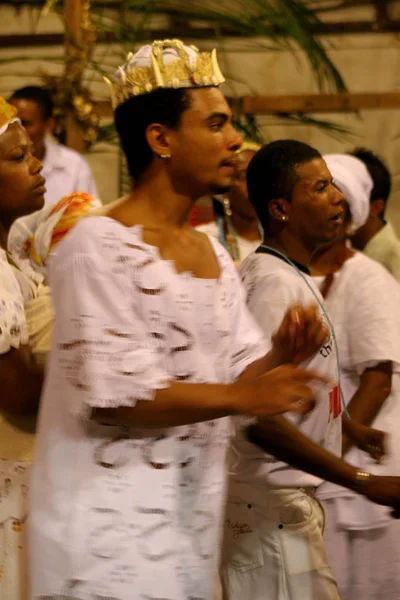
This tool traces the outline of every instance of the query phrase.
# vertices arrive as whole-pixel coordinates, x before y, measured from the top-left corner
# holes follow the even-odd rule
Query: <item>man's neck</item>
[[[312,255],[315,250],[314,248],[307,248],[301,241],[286,234],[286,232],[282,232],[282,234],[273,236],[267,233],[264,237],[264,244],[271,247],[285,255],[289,259],[305,266],[308,266],[311,260]]]
[[[165,171],[152,172],[148,171],[127,196],[109,206],[108,213],[128,227],[137,224],[143,225],[144,229],[150,229],[154,231],[169,230],[182,228],[188,224],[190,213],[197,198],[192,197],[176,191]]]
[[[341,240],[333,245],[326,248],[319,248],[312,257],[310,268],[313,275],[326,275],[339,270],[345,260],[353,256],[354,252],[345,245],[345,240]]]
[[[382,230],[385,226],[386,226],[387,222],[380,219],[376,219],[378,220],[372,222],[370,227],[369,234],[368,238],[365,245],[366,246],[370,240],[372,240],[374,236]]]
[[[236,212],[232,212],[231,221],[234,229],[239,236],[250,241],[255,241],[260,240],[261,236],[260,235],[259,223],[257,217],[247,217],[240,214]]]
[[[365,248],[382,229],[386,226],[386,222],[379,218],[369,218],[366,224],[361,227],[355,234],[351,239],[352,245],[360,251],[364,251]]]

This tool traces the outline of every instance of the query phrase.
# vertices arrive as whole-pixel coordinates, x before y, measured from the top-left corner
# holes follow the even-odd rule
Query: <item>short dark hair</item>
[[[263,146],[261,150],[252,158],[247,170],[247,183],[249,198],[256,212],[262,226],[265,230],[270,218],[268,206],[273,199],[284,198],[290,202],[294,186],[298,179],[295,167],[321,157],[320,153],[314,148],[304,143],[294,140],[286,139],[272,142]]]
[[[43,120],[46,121],[52,117],[53,113],[54,105],[50,94],[47,89],[37,86],[26,86],[15,91],[11,96],[10,100],[16,99],[20,99],[33,101],[37,103],[40,108],[42,115]]]
[[[373,202],[378,199],[383,199],[386,203],[390,195],[391,189],[391,174],[384,161],[370,150],[362,147],[357,147],[349,153],[361,160],[365,165],[373,181],[373,188],[370,197],[370,202]]]
[[[153,158],[153,153],[147,142],[145,133],[148,126],[153,123],[159,123],[174,129],[179,127],[183,112],[190,107],[191,97],[187,89],[167,89],[158,89],[150,93],[132,97],[117,107],[115,114],[115,124],[120,140],[122,148],[126,156],[129,173],[133,180],[137,180],[150,165]]]

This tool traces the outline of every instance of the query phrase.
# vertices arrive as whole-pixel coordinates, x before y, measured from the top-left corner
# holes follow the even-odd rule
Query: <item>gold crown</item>
[[[215,48],[212,52],[201,52],[194,46],[186,46],[178,39],[154,41],[152,45],[142,47],[136,54],[129,53],[123,66],[118,68],[113,82],[104,77],[111,90],[112,105],[114,109],[130,97],[145,94],[161,88],[197,88],[221,85],[225,80],[219,67]]]
[[[18,120],[17,117],[17,108],[9,104],[4,98],[0,96],[0,136],[6,130],[9,124]]]

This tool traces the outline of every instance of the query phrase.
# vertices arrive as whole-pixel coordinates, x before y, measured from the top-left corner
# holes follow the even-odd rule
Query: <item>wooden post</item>
[[[72,87],[80,83],[81,72],[76,63],[79,61],[79,49],[82,44],[82,0],[64,0],[64,12],[66,24],[65,37],[65,78]],[[82,153],[85,147],[83,132],[75,118],[72,110],[69,110],[66,119],[66,144],[73,149]]]

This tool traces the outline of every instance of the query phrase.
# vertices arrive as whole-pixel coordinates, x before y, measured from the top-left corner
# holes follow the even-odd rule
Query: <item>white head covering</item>
[[[351,212],[351,227],[354,232],[366,223],[369,214],[370,206],[370,196],[373,186],[373,182],[364,163],[359,159],[347,154],[328,154],[323,157],[333,178],[333,182],[344,195]]]

